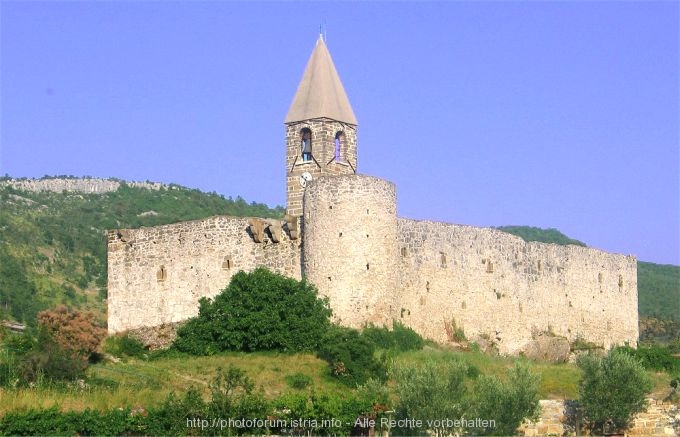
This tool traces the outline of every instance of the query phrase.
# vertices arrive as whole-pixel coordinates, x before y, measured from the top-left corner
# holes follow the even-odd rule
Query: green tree
[[[514,435],[517,429],[525,419],[536,419],[540,411],[538,395],[539,379],[537,375],[531,373],[529,367],[526,363],[517,362],[506,380],[502,380],[495,376],[481,376],[475,388],[475,394],[473,402],[473,417],[485,420],[494,421],[494,426],[482,428],[476,428],[469,430],[478,435]]]
[[[249,273],[239,272],[234,275],[228,287],[212,300],[204,298],[200,300],[199,315],[191,319],[179,329],[174,345],[178,350],[197,355],[207,355],[225,350],[244,351],[272,350],[285,351],[311,351],[317,349],[330,324],[329,320],[331,313],[327,299],[318,298],[315,287],[304,281],[299,281],[271,272],[265,268],[258,268]]]
[[[467,410],[465,379],[467,372],[466,364],[458,360],[453,359],[442,363],[428,361],[421,365],[406,364],[396,365],[391,369],[391,375],[396,381],[395,389],[398,399],[395,410],[395,421],[405,426],[398,426],[396,430],[398,435],[427,435],[428,431],[440,435],[447,435],[461,430],[453,428],[453,423],[446,422],[447,418],[452,422],[462,417]],[[420,421],[420,426],[414,421]]]
[[[583,372],[583,376],[579,387],[580,401],[585,418],[594,431],[603,434],[608,431],[616,431],[625,429],[628,425],[634,414],[646,410],[645,394],[652,389],[652,382],[641,363],[633,357],[626,353],[616,349],[611,349],[607,355],[601,358],[591,354],[581,356],[576,362]]]

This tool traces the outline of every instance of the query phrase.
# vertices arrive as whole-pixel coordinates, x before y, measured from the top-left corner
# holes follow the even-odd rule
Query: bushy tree
[[[49,335],[54,343],[65,352],[86,360],[95,351],[102,340],[106,335],[106,330],[96,319],[95,315],[90,312],[84,312],[76,310],[71,310],[65,306],[61,306],[53,310],[41,311],[38,315],[38,324],[40,328]]]
[[[475,387],[475,394],[473,402],[473,416],[481,419],[494,421],[495,427],[475,428],[471,430],[475,435],[514,435],[517,429],[525,419],[536,419],[540,411],[538,395],[539,381],[538,376],[531,373],[529,367],[524,363],[518,362],[511,371],[507,379],[502,380],[495,376],[484,376],[480,377]]]
[[[421,365],[408,364],[396,365],[391,369],[391,375],[396,381],[395,389],[398,399],[395,410],[395,419],[404,426],[397,428],[397,435],[403,435],[428,434],[428,430],[442,436],[461,431],[453,428],[453,424],[441,419],[457,420],[463,416],[467,409],[465,379],[467,372],[466,364],[458,360],[451,359],[443,363],[428,361]],[[420,420],[422,426],[418,427],[414,420]]]
[[[337,378],[342,382],[353,387],[364,383],[370,378],[382,380],[386,379],[386,367],[384,362],[379,358],[375,356],[375,344],[355,329],[333,325],[325,334],[317,352],[317,356],[326,361],[329,365],[331,375]]]
[[[212,300],[204,298],[200,300],[198,316],[191,319],[179,329],[174,345],[179,350],[197,355],[207,355],[226,350],[245,351],[275,350],[282,351],[309,351],[316,350],[329,326],[331,312],[327,299],[318,298],[315,287],[304,281],[298,281],[270,271],[265,268],[258,268],[249,273],[239,272],[234,275],[228,287]]]
[[[645,396],[652,388],[651,380],[640,362],[630,355],[617,349],[612,349],[606,356],[600,357],[590,354],[581,356],[577,363],[583,372],[583,376],[579,387],[580,401],[585,418],[592,429],[599,433],[604,433],[610,430],[622,430],[627,427],[634,414],[646,410]]]

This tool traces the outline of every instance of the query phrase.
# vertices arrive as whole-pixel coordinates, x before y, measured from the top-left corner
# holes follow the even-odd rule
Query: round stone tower
[[[304,196],[303,276],[318,287],[320,294],[329,297],[335,320],[347,326],[360,327],[367,322],[389,326],[399,311],[395,300],[397,283],[394,269],[397,264],[397,239],[396,192],[395,185],[388,181],[364,175],[325,176],[307,184]]]

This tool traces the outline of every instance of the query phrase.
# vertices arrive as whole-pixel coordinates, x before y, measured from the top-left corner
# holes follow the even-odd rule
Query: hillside
[[[91,309],[105,317],[106,277],[106,244],[104,234],[106,229],[152,226],[219,215],[271,217],[282,217],[284,213],[282,206],[272,209],[263,204],[249,203],[239,197],[234,199],[177,186],[152,183],[129,183],[112,179],[107,180],[82,178],[44,178],[40,180],[13,180],[6,178],[0,180],[0,319],[7,318],[32,323],[38,310],[62,304]],[[646,318],[680,322],[680,267],[638,262],[638,276],[640,316]],[[570,238],[555,229],[543,229],[520,226],[509,226],[498,228],[527,240],[561,244],[586,244]]]
[[[272,209],[263,204],[249,203],[239,197],[234,199],[177,186],[145,183],[127,183],[115,180],[64,178],[44,178],[40,180],[11,180],[5,177],[0,183],[0,319],[7,318],[32,324],[38,311],[61,304],[90,309],[105,317],[106,277],[106,229],[152,226],[218,215],[272,217],[282,217],[284,212],[282,207]]]
[[[526,241],[533,241],[547,243],[552,243],[560,245],[575,245],[587,247],[585,243],[568,237],[558,230],[553,228],[547,229],[525,226],[502,226],[497,228],[497,229],[520,237]]]

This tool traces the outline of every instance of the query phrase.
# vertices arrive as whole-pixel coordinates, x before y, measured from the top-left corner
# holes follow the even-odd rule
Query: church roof
[[[324,117],[351,124],[358,125],[357,121],[323,38],[320,36],[309,60],[285,120],[285,124],[305,120]]]

